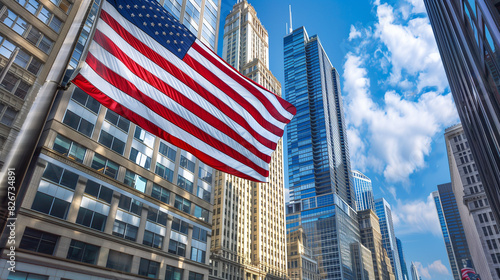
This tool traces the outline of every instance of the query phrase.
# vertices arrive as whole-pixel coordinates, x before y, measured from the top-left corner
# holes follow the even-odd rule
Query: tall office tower
[[[356,198],[356,207],[358,212],[363,210],[370,209],[375,210],[373,191],[371,179],[359,171],[353,169],[352,174]]]
[[[322,279],[353,279],[355,274],[350,255],[351,251],[350,244],[359,242],[359,231],[355,207],[355,200],[352,185],[347,141],[338,73],[331,64],[317,36],[309,37],[304,27],[295,30],[284,38],[285,98],[297,108],[297,114],[287,126],[288,172],[291,201],[287,206],[287,235],[302,226],[318,263]]]
[[[283,279],[287,277],[284,193],[283,157],[282,140],[279,140],[276,151],[271,155],[269,183],[257,183],[242,179],[220,172],[216,172],[215,185],[215,211],[213,229],[214,233],[213,237],[212,272],[211,277],[257,279],[265,277],[276,279]],[[230,64],[245,75],[278,95],[281,95],[281,85],[269,70],[268,35],[257,16],[256,11],[246,0],[237,2],[225,20],[223,48],[223,58]]]
[[[382,236],[383,245],[386,250],[391,262],[396,279],[397,280],[403,280],[402,272],[398,250],[396,240],[393,223],[391,208],[388,202],[383,198],[375,200],[375,211],[379,219]]]
[[[410,280],[409,277],[405,259],[401,240],[398,238],[396,238],[397,248],[398,246],[398,252],[400,260],[401,268],[402,270],[403,280]]]
[[[356,278],[354,279],[361,280],[371,280],[375,279],[374,271],[373,262],[371,251],[360,242],[356,242],[351,244],[351,256],[354,267],[356,274]]]
[[[471,155],[470,147],[461,124],[458,124],[445,130],[445,135],[452,186],[464,231],[468,243],[471,256],[476,272],[480,274],[483,279],[496,279],[500,278],[500,265],[499,261],[500,253],[500,234],[498,231],[498,225],[493,215],[491,207],[488,203],[482,182],[474,159]],[[463,267],[460,262],[459,267]]]
[[[297,230],[287,236],[287,247],[288,259],[287,257],[288,277],[292,280],[321,280],[318,268],[318,263],[316,259],[312,256],[312,250],[308,246],[307,242],[307,238],[302,228],[298,228]]]
[[[411,270],[412,280],[421,280],[420,276],[419,276],[417,268],[413,262],[411,262]]]
[[[434,33],[457,109],[476,164],[496,221],[500,219],[500,165],[500,103],[500,62],[498,58],[498,46],[500,46],[500,18],[498,1],[478,0],[463,1],[453,0],[424,0]]]
[[[469,252],[469,247],[465,235],[456,202],[451,183],[438,185],[438,190],[432,193],[434,199],[447,249],[450,265],[455,279],[460,280],[461,278],[461,274],[460,270],[463,266],[462,263],[472,260],[471,256]]]
[[[2,167],[16,139],[39,90],[46,80],[53,65],[58,63],[56,57],[70,28],[71,23],[74,19],[82,3],[65,0],[44,2],[35,0],[31,2],[23,1],[0,2],[0,96],[0,168]]]
[[[151,278],[185,280],[192,279],[207,279],[209,270],[209,245],[211,241],[212,194],[213,170],[188,153],[154,136],[103,106],[79,89],[72,86],[67,90],[58,93],[40,140],[40,151],[34,159],[33,175],[26,179],[27,188],[21,190],[16,202],[20,207],[17,217],[15,231],[15,272],[7,271],[11,266],[5,244],[1,244],[0,279],[124,279]],[[60,26],[61,33],[72,25],[78,28],[83,21],[81,35],[74,29],[75,39],[63,42],[67,46],[76,45],[69,68],[76,65],[96,18],[101,1],[80,1],[88,5],[73,4],[69,12],[72,17],[79,18],[80,22],[66,22]],[[58,1],[20,1],[24,6],[12,1],[6,3],[26,18],[33,18],[33,25],[42,30],[42,22],[31,15],[36,9],[35,16],[40,19],[60,17],[65,20],[72,20],[62,9],[51,4]],[[38,38],[39,42],[44,42],[45,35],[36,32],[26,38]],[[35,47],[26,41],[26,48],[35,51]],[[36,63],[26,65],[27,70],[36,68]],[[57,61],[62,68],[66,69],[66,61]],[[9,35],[19,43],[24,39]],[[18,28],[25,25],[20,23],[12,26]],[[28,62],[37,61],[32,57],[28,57]],[[52,38],[55,33],[48,32],[48,37]],[[19,22],[22,17],[12,16]]]
[[[374,274],[375,280],[390,280],[395,278],[390,260],[382,243],[382,236],[378,217],[372,209],[366,209],[368,210],[358,211],[358,217],[361,240],[362,244],[370,250],[372,255]]]

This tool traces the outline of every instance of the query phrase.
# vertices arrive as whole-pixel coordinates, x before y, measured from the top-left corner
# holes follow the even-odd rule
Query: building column
[[[143,238],[144,240],[144,235],[145,227],[147,219],[149,208],[148,206],[144,205],[143,204],[142,210],[140,224],[138,230],[136,242],[142,244]]]
[[[110,251],[110,249],[105,247],[101,247],[99,253],[98,259],[96,264],[99,266],[104,267],[106,267],[107,263],[108,256]]]
[[[104,233],[111,234],[112,234],[112,232],[116,215],[121,194],[115,191],[113,193],[112,200],[110,206],[110,208],[106,222],[105,228],[104,229]]]
[[[76,221],[78,213],[81,203],[83,195],[85,191],[86,184],[88,179],[84,177],[80,176],[76,187],[75,190],[72,202],[69,209],[67,217],[67,221],[71,223],[76,223]]]
[[[173,217],[172,215],[168,214],[167,216],[166,231],[163,242],[163,250],[168,252],[168,248],[171,234],[171,229]]]
[[[57,245],[55,249],[54,256],[62,258],[66,258],[71,242],[71,238],[63,236],[60,236],[59,241],[58,239]]]
[[[190,255],[188,256],[190,257],[186,257],[187,259],[191,259],[191,247],[192,241],[193,225],[191,224],[189,224],[188,229],[188,237],[186,247],[186,256]]]

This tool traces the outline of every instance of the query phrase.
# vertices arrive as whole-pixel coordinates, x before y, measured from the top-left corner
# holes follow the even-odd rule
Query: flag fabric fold
[[[278,141],[283,134],[285,125],[290,122],[296,112],[295,107],[241,74],[229,65],[195,37],[191,32],[171,15],[155,0],[107,0],[103,4],[97,26],[84,63],[72,82],[109,109],[123,116],[146,130],[191,153],[206,164],[224,172],[255,181],[266,182],[269,174],[269,163]]]
[[[462,280],[480,280],[480,279],[479,275],[475,273],[475,270],[469,267],[466,267],[461,269]]]

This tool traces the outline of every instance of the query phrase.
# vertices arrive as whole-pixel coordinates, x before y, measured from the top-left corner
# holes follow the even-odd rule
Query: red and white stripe
[[[95,35],[85,62],[79,73],[73,82],[105,106],[130,120],[150,132],[193,154],[207,164],[219,170],[244,178],[263,182],[267,180],[270,159],[285,126],[292,118],[296,111],[292,105],[237,72],[202,43],[197,40],[182,60],[171,53],[151,37],[121,16],[111,4],[104,2]]]

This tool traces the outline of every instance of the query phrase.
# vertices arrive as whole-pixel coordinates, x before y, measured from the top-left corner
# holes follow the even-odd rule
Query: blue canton
[[[114,6],[119,13],[129,21],[142,30],[178,57],[182,59],[196,39],[196,36],[191,32],[172,15],[155,0],[108,0],[109,3]]]

